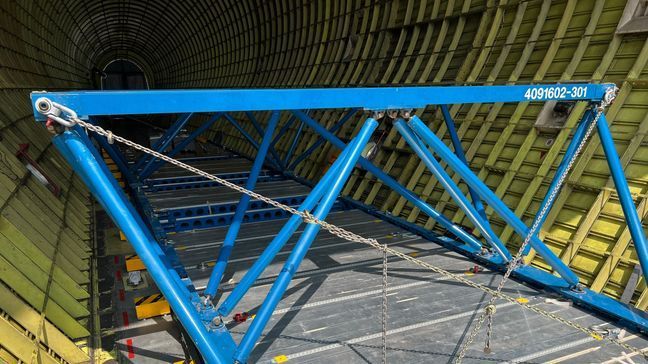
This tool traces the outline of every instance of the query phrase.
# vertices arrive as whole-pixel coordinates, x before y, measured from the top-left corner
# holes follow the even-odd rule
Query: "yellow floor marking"
[[[283,363],[288,361],[288,357],[285,355],[278,355],[273,358],[273,361],[276,363]]]

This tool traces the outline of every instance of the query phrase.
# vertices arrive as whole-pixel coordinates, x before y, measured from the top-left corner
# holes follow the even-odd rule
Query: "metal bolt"
[[[404,110],[400,110],[400,115],[403,119],[408,120],[411,118],[412,114],[412,110],[410,109],[402,109]]]
[[[217,327],[222,325],[223,324],[223,320],[221,316],[217,316],[213,318],[211,324]]]
[[[574,286],[570,287],[570,290],[576,293],[584,293],[585,291],[585,289],[583,285],[579,283],[580,284],[578,284]]]
[[[372,118],[376,120],[382,119],[385,115],[385,112],[382,110],[376,110],[372,112]]]

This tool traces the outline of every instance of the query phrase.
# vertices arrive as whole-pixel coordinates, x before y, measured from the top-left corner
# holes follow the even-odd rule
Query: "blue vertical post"
[[[223,345],[231,345],[233,341],[230,335],[225,331],[215,335],[210,334],[186,295],[174,281],[158,254],[152,247],[158,244],[141,228],[144,224],[139,215],[132,213],[132,209],[125,205],[125,196],[120,196],[121,190],[115,189],[92,152],[76,132],[67,131],[55,137],[57,145],[64,144],[68,150],[61,149],[68,162],[85,176],[86,182],[111,217],[123,232],[135,251],[146,266],[149,273],[188,333],[194,343],[206,361],[216,363],[226,363],[230,362],[227,354],[221,351]]]
[[[260,137],[263,137],[264,133],[263,129],[256,118],[254,116],[252,112],[248,111],[244,112],[257,131]],[[281,159],[278,155],[274,149],[274,144],[270,142],[269,151],[278,166],[283,170],[284,166]]]
[[[177,119],[154,145],[151,149],[159,152],[163,152],[172,142],[177,135],[191,118],[192,113],[184,113]],[[147,154],[145,154],[138,160],[134,167],[135,172],[140,169],[147,164],[148,164],[155,160],[155,158],[151,157]]]
[[[259,257],[250,268],[232,291],[218,308],[218,313],[223,316],[229,315],[241,299],[271,262],[279,251],[283,248],[285,244],[296,231],[302,221],[301,217],[297,215],[292,215],[288,220]],[[337,178],[340,167],[348,154],[349,147],[346,147],[330,168],[316,185],[298,209],[298,211],[310,211],[320,199],[325,191],[328,190],[333,178]]]
[[[204,292],[205,296],[214,297],[223,275],[241,225],[251,197],[247,194],[243,194],[238,204],[233,218],[219,253],[219,256],[210,276],[207,286]],[[253,190],[261,170],[273,136],[274,130],[279,120],[280,112],[275,110],[270,119],[266,128],[264,137],[260,146],[245,187],[247,190]]]
[[[179,153],[199,136],[212,126],[222,115],[222,113],[216,113],[204,123],[195,130],[183,140],[174,147],[171,151],[166,154],[169,157],[173,157]],[[154,163],[150,164],[141,171],[140,175],[140,179],[143,180],[147,178],[165,162],[157,159]]]
[[[448,130],[455,153],[459,159],[463,162],[469,167],[462,145],[457,133],[455,124],[453,119],[450,113],[447,105],[440,105],[443,117]],[[479,196],[472,188],[468,187],[469,192],[474,206],[478,212],[481,217],[488,223],[488,219],[485,210],[484,206]]]
[[[362,168],[373,174],[377,178],[381,180],[386,185],[405,198],[421,210],[421,211],[437,221],[450,232],[455,235],[473,249],[474,252],[478,252],[482,249],[480,241],[457,225],[435,210],[418,196],[403,186],[376,166],[366,159],[361,157],[358,162]],[[303,112],[298,110],[292,111],[298,118],[339,149],[344,149],[346,144],[333,134]]]
[[[299,156],[298,156],[294,162],[292,162],[288,168],[289,170],[293,170],[298,164],[309,156],[315,150],[326,141],[326,137],[320,136],[317,141]],[[352,108],[335,124],[327,131],[332,134],[333,134],[343,126],[358,110],[357,108]]]
[[[528,227],[481,181],[474,174],[435,134],[430,131],[427,127],[417,116],[413,116],[409,124],[416,133],[444,161],[470,186],[521,236],[525,238],[529,231]],[[570,286],[575,287],[579,282],[578,277],[541,241],[534,235],[530,242],[532,246],[554,270],[556,270],[560,275]]]
[[[629,231],[633,241],[635,249],[639,259],[644,277],[648,281],[648,244],[643,231],[643,227],[630,192],[618,154],[615,148],[614,142],[605,116],[602,112],[597,122],[597,129],[616,190],[619,198]]]
[[[428,168],[435,176],[453,198],[469,219],[482,233],[491,246],[498,254],[505,263],[513,259],[507,249],[492,230],[487,222],[479,214],[475,207],[471,204],[451,178],[430,152],[423,145],[419,138],[414,134],[406,123],[402,119],[398,119],[393,123],[396,128],[413,150],[421,159]]]
[[[245,363],[250,353],[280,300],[320,229],[320,225],[309,223],[305,229],[286,262],[282,270],[256,315],[249,328],[239,345],[234,358],[240,362]],[[378,124],[375,120],[370,118],[366,122],[353,142],[349,146],[350,150],[343,165],[341,165],[340,170],[328,192],[324,194],[313,215],[318,219],[324,219],[327,215],[357,162],[361,152]]]
[[[588,109],[578,125],[570,142],[563,158],[556,171],[547,191],[548,191],[539,207],[538,214],[543,210],[549,199],[550,193],[556,186],[560,177],[565,171],[571,159],[573,158],[579,144],[582,140],[585,134],[587,129],[592,121],[592,117],[591,110]],[[540,228],[546,220],[549,214],[544,214],[540,223]],[[531,246],[527,245],[523,253],[525,256],[530,252]]]

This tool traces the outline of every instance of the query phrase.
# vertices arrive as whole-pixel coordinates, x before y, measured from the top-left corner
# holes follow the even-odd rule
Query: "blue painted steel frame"
[[[479,86],[282,90],[186,90],[176,91],[33,93],[32,100],[45,96],[76,111],[83,118],[100,115],[286,110],[290,110],[304,125],[308,125],[333,145],[344,150],[358,147],[352,142],[347,149],[344,143],[301,110],[330,108],[409,109],[433,104],[507,102],[561,100],[585,100],[597,105],[613,84],[585,84],[581,85]],[[275,284],[262,309],[263,314],[257,318],[237,349],[224,326],[213,326],[211,319],[217,314],[213,307],[203,305],[196,293],[188,290],[178,273],[173,251],[156,244],[165,234],[159,223],[151,222],[154,236],[123,194],[87,138],[75,129],[54,137],[54,143],[125,233],[204,357],[209,362],[229,362],[234,357],[245,361],[268,318],[316,234],[317,226],[310,224],[308,234],[304,233],[290,259],[293,264]],[[648,331],[648,317],[617,301],[586,289],[579,292],[571,289],[579,280],[567,267],[556,261],[546,246],[536,238],[533,242],[535,248],[561,275],[562,279],[527,265],[516,269],[514,276],[555,291],[579,303],[616,318],[633,327]],[[415,225],[364,206],[371,213],[398,224],[502,271],[505,267],[500,255],[481,255],[479,240],[448,220],[410,191],[362,157],[357,162],[364,168],[429,215],[467,244],[461,244],[448,237],[439,237]],[[487,188],[471,172],[456,145],[454,154],[415,116],[408,126],[464,179],[473,190],[492,206],[522,235],[527,229]],[[599,134],[642,266],[648,265],[648,247],[604,116],[597,124]],[[314,192],[301,205],[305,208],[323,198],[315,216],[326,216],[347,174],[332,168],[329,172],[337,173],[334,193]],[[242,282],[218,310],[218,314],[228,314],[269,262],[261,259],[255,263],[254,274]],[[146,217],[153,221],[141,185],[135,182],[131,185]],[[286,236],[292,235],[301,219],[292,216],[282,231]],[[563,87],[580,89],[580,96],[550,92]],[[338,160],[350,163],[345,168],[356,164],[357,155],[347,156],[344,151]],[[234,121],[235,126],[257,150],[261,147]],[[283,245],[274,241],[268,247],[270,260],[274,250]],[[36,119],[45,120],[44,116],[36,112]],[[585,120],[579,124],[576,136],[580,131]],[[174,258],[173,265],[164,259]],[[419,155],[430,157],[424,150]],[[332,183],[325,178],[321,182]]]
[[[477,251],[481,251],[481,244],[479,240],[459,226],[455,224],[443,215],[434,209],[417,195],[403,186],[394,179],[375,166],[365,158],[361,157],[358,162],[360,166],[378,178],[386,185],[391,188],[409,201],[421,210],[422,212],[438,221],[446,229]],[[317,122],[301,111],[292,111],[296,116],[339,149],[344,149],[346,144],[327,130]]]
[[[490,226],[487,219],[483,218],[476,209],[468,200],[441,165],[427,149],[422,142],[402,119],[394,121],[394,125],[401,135],[443,186],[470,220],[482,233],[491,246],[504,261],[508,262],[513,259],[506,247],[499,239]]]
[[[529,230],[527,226],[480,180],[476,177],[472,171],[433,133],[427,127],[417,116],[413,116],[410,121],[409,124],[419,137],[443,160],[470,186],[522,237],[526,236]],[[564,280],[568,282],[571,287],[576,287],[579,282],[578,277],[542,242],[536,237],[532,237],[530,243],[535,250],[540,254],[551,267],[557,271]]]
[[[157,179],[147,179],[145,188],[149,191],[164,191],[184,189],[220,186],[218,182],[212,181],[199,176],[185,176],[184,177]],[[234,183],[244,185],[250,173],[245,173],[238,173],[215,175]],[[283,179],[278,175],[268,171],[260,173],[258,181],[261,182],[265,182]]]
[[[375,110],[394,109],[413,109],[433,105],[470,103],[512,102],[562,100],[581,100],[597,102],[601,100],[608,89],[614,86],[610,84],[569,84],[554,85],[459,86],[383,87],[361,88],[268,89],[227,89],[120,91],[32,92],[33,103],[39,97],[46,95],[50,100],[63,105],[73,110],[82,118],[99,115],[160,114],[199,112],[216,112],[352,108],[362,108]],[[565,94],[548,92],[558,87],[566,87]],[[34,108],[34,114],[37,120],[44,121],[45,117]],[[574,95],[570,89],[582,87],[582,94]]]
[[[648,243],[644,234],[642,224],[633,200],[614,143],[605,115],[601,115],[597,122],[598,133],[611,173],[627,224],[629,230],[640,262],[645,280],[648,281]]]

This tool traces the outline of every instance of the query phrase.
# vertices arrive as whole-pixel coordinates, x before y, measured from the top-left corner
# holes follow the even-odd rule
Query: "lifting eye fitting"
[[[67,107],[52,101],[45,97],[41,97],[36,100],[35,105],[36,109],[42,114],[52,120],[57,122],[61,125],[65,127],[70,128],[77,124],[75,120],[79,118],[78,117],[77,113],[73,110]],[[66,114],[69,120],[67,120],[61,116],[62,112]]]

